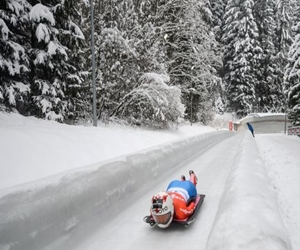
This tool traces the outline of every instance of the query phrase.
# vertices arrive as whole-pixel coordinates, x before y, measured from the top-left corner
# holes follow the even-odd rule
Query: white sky
[[[111,195],[121,190],[107,183],[106,197],[107,209],[117,212],[114,217],[105,218],[105,214],[90,214],[91,221],[82,221],[80,215],[75,213],[69,218],[69,212],[59,206],[64,202],[74,203],[72,199],[76,200],[75,205],[88,213],[87,201],[98,194],[88,190],[89,195],[77,197],[76,194],[82,192],[92,180],[90,173],[102,175],[104,184],[106,176],[118,176],[121,171],[116,167],[102,172],[97,162],[106,161],[112,165],[114,156],[119,162],[122,156],[143,150],[145,159],[151,156],[151,150],[158,148],[164,155],[162,143],[176,147],[179,141],[188,137],[203,134],[203,148],[206,141],[212,141],[207,133],[217,129],[200,126],[181,126],[178,130],[162,131],[149,131],[138,129],[122,128],[118,126],[98,127],[70,126],[32,118],[25,118],[15,114],[0,114],[0,152],[1,156],[0,177],[0,250],[34,249],[38,242],[50,240],[51,244],[45,249],[72,249],[77,250],[108,249],[170,249],[231,250],[252,249],[263,250],[300,249],[300,197],[298,193],[300,189],[300,138],[281,134],[257,135],[254,139],[246,128],[215,145],[203,149],[195,156],[187,159],[163,175],[149,178],[132,197],[130,193],[125,198],[129,202],[116,202]],[[187,175],[190,168],[195,171],[199,178],[198,191],[207,195],[195,222],[188,229],[176,224],[165,230],[147,225],[142,220],[143,216],[148,214],[150,197],[158,191],[165,189],[169,182],[183,174]],[[53,240],[49,234],[42,240],[38,237],[47,229],[33,231],[40,222],[26,223],[30,237],[23,243],[18,242],[18,236],[9,228],[14,228],[14,220],[30,221],[33,214],[35,218],[46,218],[53,222],[66,220],[64,227],[66,232]],[[49,208],[37,212],[36,208],[48,198],[55,207],[55,213]],[[57,185],[61,185],[64,195],[62,200],[59,194],[50,190]],[[139,154],[133,156],[144,167],[151,167],[141,161]],[[67,184],[76,180],[76,190],[70,188]],[[36,198],[42,189],[48,187],[38,201]],[[187,147],[182,149],[183,155],[191,149]],[[135,172],[128,169],[130,176],[135,177]],[[148,178],[139,174],[139,179]]]

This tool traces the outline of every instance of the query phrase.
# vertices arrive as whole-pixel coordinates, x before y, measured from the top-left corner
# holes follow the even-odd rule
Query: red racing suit
[[[173,201],[174,209],[174,213],[173,218],[180,220],[183,220],[189,217],[194,211],[195,207],[195,201],[188,202],[192,199],[196,198],[197,193],[196,189],[197,181],[197,177],[193,174],[192,174],[189,181],[175,181],[171,182],[167,189],[167,193],[172,197]]]
[[[194,201],[190,202],[189,206],[183,196],[178,192],[166,192],[172,197],[173,201],[174,209],[174,213],[173,218],[180,220],[183,220],[187,218],[193,213],[195,208],[195,204]]]

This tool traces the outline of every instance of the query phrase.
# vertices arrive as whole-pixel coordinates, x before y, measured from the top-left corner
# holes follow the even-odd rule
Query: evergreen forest
[[[300,0],[82,0],[0,0],[0,111],[15,111],[25,116],[32,116],[71,124],[92,119],[94,111],[98,119],[106,122],[115,121],[137,126],[144,126],[154,128],[165,128],[176,124],[183,119],[192,123],[199,122],[206,125],[216,113],[233,112],[238,118],[254,112],[286,112],[293,125],[300,125]],[[96,96],[96,109],[93,110],[93,96],[95,90]]]

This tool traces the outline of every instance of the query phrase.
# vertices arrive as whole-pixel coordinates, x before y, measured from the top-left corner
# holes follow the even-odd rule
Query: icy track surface
[[[79,235],[68,244],[68,249],[80,250],[117,249],[127,250],[136,249],[150,250],[155,249],[170,249],[174,250],[191,249],[222,250],[226,249],[235,250],[279,250],[300,249],[299,240],[300,236],[299,231],[299,197],[294,203],[288,190],[299,190],[299,154],[300,146],[299,138],[282,136],[270,136],[258,135],[255,139],[247,133],[237,135],[222,142],[179,165],[172,172],[153,180],[153,185],[141,188],[140,193],[131,204],[116,204],[120,210],[113,218],[99,226],[89,233],[89,238],[81,239]],[[166,230],[150,226],[142,221],[143,217],[148,214],[150,199],[155,192],[164,189],[172,179],[177,178],[182,174],[187,174],[190,169],[194,170],[199,178],[198,192],[207,195],[204,203],[194,223],[187,228],[177,225],[173,225]],[[286,170],[279,166],[287,163],[291,171],[281,178],[279,176]],[[278,154],[278,150],[272,150],[272,147],[278,147],[277,143],[281,144],[282,154]],[[262,159],[258,150],[257,143],[262,151]],[[285,178],[293,179],[293,182],[286,182]],[[278,164],[278,159],[286,162]],[[277,152],[275,156],[272,152]]]
[[[205,134],[198,138],[191,138],[185,141],[172,143],[167,147],[159,147],[151,151],[145,151],[119,158],[100,167],[96,166],[67,175],[55,181],[50,181],[51,185],[40,187],[34,183],[26,188],[19,187],[16,192],[0,198],[0,250],[30,249],[53,250],[96,250],[103,249],[130,250],[134,249],[211,250],[300,250],[300,199],[298,194],[300,189],[300,138],[283,135],[257,135],[255,139],[246,130],[234,134],[220,133]],[[198,177],[198,192],[207,195],[194,223],[187,228],[175,224],[166,229],[151,227],[142,220],[149,212],[151,197],[157,192],[165,189],[169,182],[179,178],[182,174],[187,175],[190,169],[194,170]],[[178,164],[179,159],[185,160]]]

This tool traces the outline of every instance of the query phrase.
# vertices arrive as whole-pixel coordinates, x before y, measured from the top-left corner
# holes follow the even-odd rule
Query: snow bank
[[[166,130],[150,130],[118,125],[112,123],[105,127],[105,124],[99,123],[97,127],[93,127],[92,124],[78,125],[67,125],[52,121],[39,119],[32,117],[25,117],[15,113],[4,113],[0,112],[0,145],[1,163],[0,186],[0,197],[2,196],[2,192],[15,186],[43,178],[77,168],[112,159],[119,156],[126,155],[158,145],[162,143],[170,142],[191,136],[197,136],[204,133],[216,131],[214,128],[193,124],[182,125],[177,128]]]
[[[168,143],[109,161],[101,163],[50,178],[47,185],[45,180],[41,181],[43,185],[37,182],[20,186],[13,192],[0,199],[0,249],[16,249],[29,250],[41,249],[62,239],[67,238],[70,232],[74,230],[84,231],[84,226],[96,221],[103,223],[115,212],[130,204],[138,193],[139,188],[144,185],[150,185],[151,179],[158,175],[168,174],[181,162],[203,150],[234,134],[227,131],[220,131],[205,134],[176,142]]]
[[[299,191],[300,189],[300,154],[299,156],[300,148],[299,138],[293,136],[279,135],[275,136],[265,135],[262,137],[257,138],[258,147],[267,170],[268,174],[276,192],[281,215],[289,233],[292,249],[296,250],[300,248],[300,209],[299,211],[300,201]]]
[[[228,177],[211,232],[207,243],[206,250],[225,250],[223,249],[238,250],[248,249],[255,250],[286,250],[291,248],[286,229],[280,215],[275,191],[272,186],[262,159],[257,157],[259,154],[255,141],[249,133],[246,133],[241,143],[240,148],[235,162]]]

